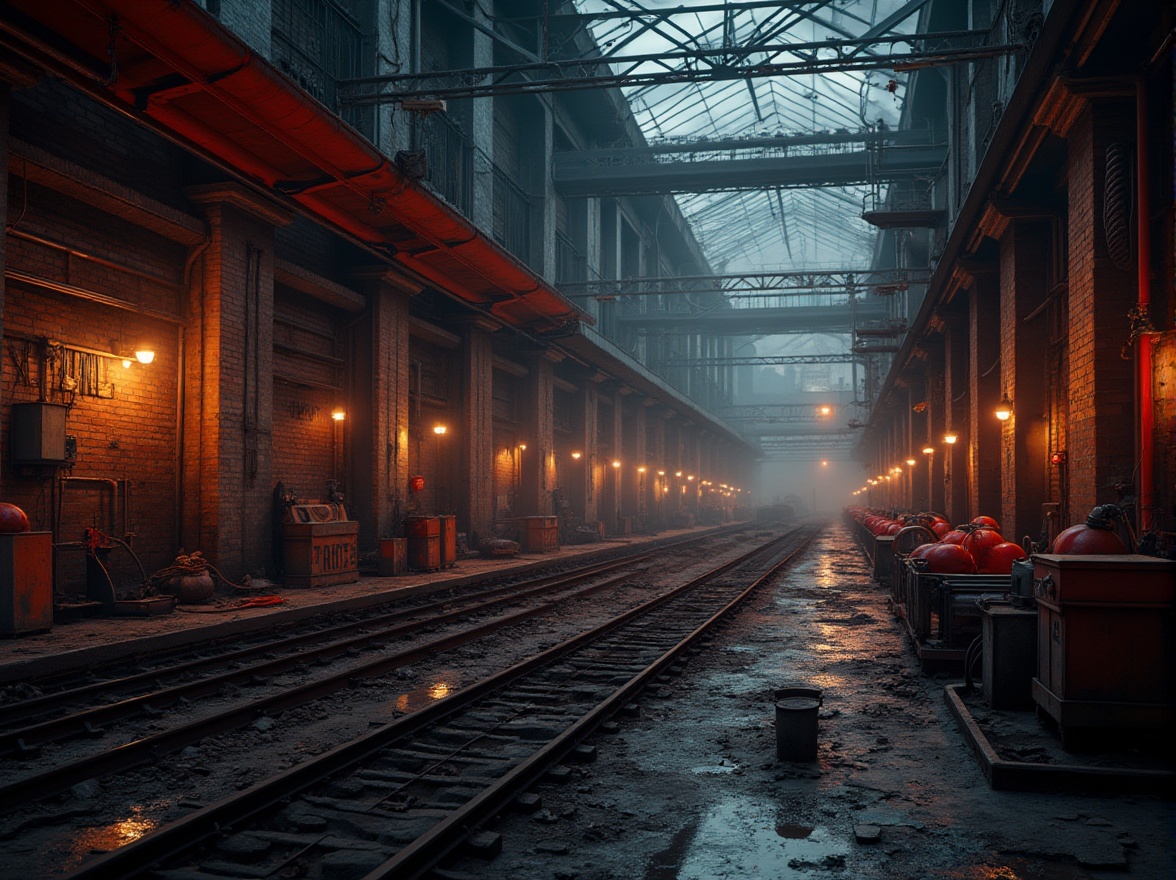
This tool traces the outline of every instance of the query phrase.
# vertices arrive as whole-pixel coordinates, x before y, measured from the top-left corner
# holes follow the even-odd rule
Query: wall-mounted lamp
[[[520,451],[524,451],[527,449],[527,445],[525,443],[521,443],[517,446]]]
[[[149,344],[143,343],[136,346],[134,353],[137,361],[142,364],[146,365],[152,363],[155,357],[155,349]]]
[[[951,445],[956,443],[958,439],[957,435],[953,433],[945,434],[943,439],[946,444]]]
[[[438,424],[433,427],[433,433],[439,436],[447,434],[447,426],[442,424]]]
[[[681,478],[683,474],[683,472],[679,470],[674,473],[675,477]]]
[[[1008,421],[1012,415],[1013,409],[1013,404],[1006,392],[994,411],[996,418],[1002,421]]]
[[[582,457],[582,453],[578,451],[571,452],[571,458],[574,460],[578,460]]]
[[[613,460],[612,463],[612,467],[616,468],[620,468],[621,464],[620,460]]]
[[[331,413],[331,418],[335,421],[342,422],[346,417],[346,410],[341,406],[335,406]]]
[[[906,458],[906,464],[911,467],[913,467],[916,463],[916,459],[912,458],[908,458],[907,460]]]
[[[932,446],[927,446],[922,449],[923,454],[928,455],[934,455],[935,450]]]
[[[639,466],[637,469],[638,473],[644,474],[647,470],[645,466]]]

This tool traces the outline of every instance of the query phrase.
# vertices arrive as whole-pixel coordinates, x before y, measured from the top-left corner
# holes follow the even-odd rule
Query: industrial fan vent
[[[1106,156],[1106,173],[1104,185],[1104,212],[1103,223],[1108,253],[1113,264],[1120,269],[1128,269],[1132,264],[1132,235],[1131,224],[1133,209],[1132,169],[1130,145],[1117,143],[1108,146]]]

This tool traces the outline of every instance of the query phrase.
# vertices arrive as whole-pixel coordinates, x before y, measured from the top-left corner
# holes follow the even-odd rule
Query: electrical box
[[[11,460],[16,464],[62,464],[67,461],[66,448],[66,429],[67,407],[62,404],[42,403],[14,403],[11,408],[10,427],[10,446]]]

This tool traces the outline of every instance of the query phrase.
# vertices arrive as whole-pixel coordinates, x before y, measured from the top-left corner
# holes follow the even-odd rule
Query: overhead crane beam
[[[723,293],[728,295],[773,293],[785,291],[795,291],[808,294],[845,292],[859,294],[869,292],[882,296],[903,292],[911,285],[928,283],[930,268],[915,268],[872,269],[843,269],[816,271],[793,271],[664,277],[632,277],[618,280],[608,279],[560,283],[559,290],[568,298],[593,297],[650,296],[677,294]]]
[[[814,135],[747,140],[700,141],[629,148],[557,152],[553,158],[552,176],[555,187],[566,195],[639,195],[813,186],[873,185],[933,175],[940,170],[947,155],[946,144],[930,144],[924,131],[833,133],[818,141]],[[859,149],[846,149],[850,144],[861,144]]]
[[[711,336],[775,335],[794,333],[850,333],[855,331],[855,320],[881,320],[887,318],[886,303],[875,300],[855,305],[793,306],[778,308],[731,308],[692,313],[661,311],[615,315],[616,323],[648,333],[661,333],[675,334],[704,332]]]
[[[746,404],[721,408],[718,412],[719,417],[729,424],[736,424],[742,422],[780,423],[787,424],[803,424],[822,421],[828,422],[835,410],[831,407],[827,413],[821,413],[822,405],[812,404],[786,404],[766,405]]]
[[[726,367],[749,366],[772,366],[850,363],[861,360],[864,356],[855,354],[833,354],[829,355],[765,356],[740,356],[705,358],[667,359],[657,361],[657,366],[662,368],[677,367]]]

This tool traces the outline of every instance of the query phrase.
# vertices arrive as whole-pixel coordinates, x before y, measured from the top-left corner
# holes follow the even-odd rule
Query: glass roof
[[[851,51],[863,57],[878,47],[816,48],[811,44],[850,40],[870,34],[880,23],[887,34],[914,32],[920,0],[822,0],[814,2],[716,2],[712,0],[575,0],[582,14],[612,14],[593,19],[589,26],[602,53],[613,56],[670,55],[664,60],[624,66],[634,72],[673,68],[705,71],[728,63],[739,66],[807,62]],[[687,141],[858,131],[879,125],[898,126],[906,76],[889,70],[804,72],[774,76],[654,84],[624,88],[636,119],[651,145]],[[860,218],[873,190],[867,185],[813,186],[679,194],[675,197],[715,271],[732,273],[865,267],[871,262],[877,231]],[[696,54],[726,49],[730,54]]]

